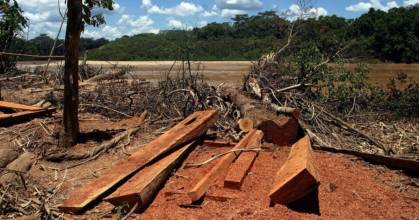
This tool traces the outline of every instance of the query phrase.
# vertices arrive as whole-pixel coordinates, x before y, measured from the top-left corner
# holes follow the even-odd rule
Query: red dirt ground
[[[221,181],[215,186],[211,187],[208,193],[210,198],[206,198],[202,208],[187,209],[179,207],[180,204],[188,204],[190,201],[186,194],[171,194],[175,192],[185,192],[192,187],[194,183],[210,169],[211,165],[201,168],[180,169],[176,174],[180,176],[187,176],[191,179],[173,176],[150,207],[141,215],[141,219],[276,219],[311,219],[315,218],[330,219],[397,219],[402,218],[413,219],[419,215],[419,197],[406,193],[402,193],[379,180],[380,173],[365,166],[361,162],[353,161],[345,156],[315,152],[315,163],[319,171],[321,184],[318,191],[319,209],[319,214],[295,211],[285,206],[280,205],[270,208],[268,194],[276,173],[288,155],[289,149],[284,148],[275,152],[262,152],[256,161],[250,175],[246,178],[241,191],[224,189]],[[186,162],[201,161],[219,149],[209,149],[204,147],[190,155]],[[385,170],[387,178],[398,178],[398,175]],[[306,199],[304,206],[310,206],[311,199]],[[224,202],[222,198],[212,198],[211,196],[228,198]],[[315,210],[309,208],[308,212],[314,212]]]
[[[131,215],[131,219],[270,219],[416,219],[419,215],[419,198],[417,188],[408,188],[402,183],[411,180],[406,176],[379,166],[373,166],[354,158],[343,155],[320,152],[315,152],[315,164],[318,169],[321,183],[318,192],[318,199],[316,193],[289,207],[278,205],[271,207],[268,195],[277,171],[287,158],[290,148],[281,148],[274,151],[266,150],[260,153],[249,175],[245,180],[241,191],[223,188],[222,181],[211,187],[200,208],[184,208],[180,205],[190,204],[190,200],[186,193],[211,167],[214,163],[198,168],[181,168],[171,177],[152,203],[144,213]],[[225,151],[230,148],[198,146],[187,158],[184,163],[193,163],[208,159],[211,155]],[[100,205],[83,216],[66,216],[77,219],[106,218],[116,218],[115,214],[105,215],[107,211],[112,209],[111,205],[102,202]]]

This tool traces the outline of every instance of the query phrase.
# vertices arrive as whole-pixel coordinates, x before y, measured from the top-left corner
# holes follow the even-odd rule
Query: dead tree
[[[79,100],[78,81],[78,63],[79,53],[80,37],[82,29],[82,0],[72,0],[67,2],[67,16],[68,16],[65,41],[65,58],[64,81],[64,100],[63,123],[63,129],[61,137],[61,142],[63,146],[70,147],[76,144],[79,136],[78,111]]]

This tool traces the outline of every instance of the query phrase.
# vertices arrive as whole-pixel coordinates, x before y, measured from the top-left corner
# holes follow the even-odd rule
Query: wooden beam
[[[16,109],[20,110],[29,111],[35,111],[44,110],[43,108],[39,107],[32,106],[21,104],[10,102],[4,101],[0,101],[0,108]]]
[[[68,199],[60,206],[61,210],[68,212],[78,213],[83,211],[94,202],[102,198],[116,185],[126,180],[151,162],[166,154],[172,150],[201,136],[215,123],[218,118],[218,110],[209,110],[207,111],[195,112],[162,135],[148,144],[142,147],[136,152],[126,159],[119,162],[101,176],[89,184],[72,193]]]
[[[229,188],[236,189],[240,189],[246,176],[251,169],[259,153],[258,151],[248,151],[246,152],[242,152],[238,158],[230,167],[224,181],[224,187]],[[260,148],[262,143],[263,133],[264,132],[258,131],[257,132],[250,142],[248,144],[246,148]]]
[[[30,118],[40,117],[48,114],[52,114],[57,109],[53,108],[47,108],[49,109],[45,109],[36,111],[25,111],[9,114],[0,114],[0,126],[7,126],[12,124],[21,122],[27,120],[32,119]]]
[[[313,164],[313,156],[309,137],[306,136],[293,145],[293,146],[285,164],[280,169],[277,175],[269,195],[272,203],[283,204],[288,204],[297,200],[303,197],[314,190],[318,185],[319,181],[317,172]]]
[[[205,176],[188,192],[188,196],[191,198],[192,202],[194,202],[202,198],[208,189],[215,181],[226,173],[228,169],[232,162],[236,159],[239,154],[238,152],[233,152],[223,156],[219,160]],[[255,136],[256,130],[252,130],[236,145],[231,150],[236,150],[246,148],[248,144]]]
[[[116,206],[127,204],[132,208],[137,204],[138,209],[142,209],[152,202],[152,200],[170,176],[172,172],[183,159],[187,152],[196,144],[194,142],[185,146],[164,158],[140,171],[136,174],[126,183],[113,193],[104,199],[106,201]]]

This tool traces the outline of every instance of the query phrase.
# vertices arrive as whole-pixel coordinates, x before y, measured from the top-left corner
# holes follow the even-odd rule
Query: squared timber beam
[[[230,165],[238,156],[241,152],[231,152],[221,157],[218,161],[206,175],[188,192],[188,196],[191,198],[192,202],[196,202],[203,197],[211,185],[219,178],[226,174]],[[242,149],[247,147],[249,142],[254,138],[257,137],[255,134],[261,131],[252,130],[231,149],[231,151],[238,150]]]
[[[136,152],[126,159],[122,160],[117,163],[100,177],[88,184],[73,192],[70,196],[59,208],[66,212],[80,213],[93,203],[106,196],[106,194],[110,192],[113,187],[125,181],[131,176],[155,160],[165,155],[169,152],[176,149],[180,146],[192,141],[203,135],[214,124],[218,118],[218,110],[209,110],[207,111],[203,111],[195,112],[182,121],[165,133],[146,145],[142,147]]]
[[[150,204],[153,199],[160,189],[171,175],[173,170],[175,169],[184,158],[187,153],[194,147],[195,142],[193,142],[172,153],[166,157],[140,171],[131,178],[113,193],[104,199],[104,200],[116,206],[127,204],[132,208],[137,204],[137,209],[141,209]]]
[[[278,172],[271,191],[270,194],[271,203],[282,204],[286,205],[299,199],[310,193],[318,187],[319,180],[317,171],[313,164],[313,154],[309,137],[306,136],[293,145],[293,146],[285,164],[280,169]]]
[[[248,173],[251,169],[259,153],[258,151],[247,151],[241,153],[238,158],[230,167],[224,181],[224,187],[229,188],[241,190],[240,189]],[[251,141],[246,148],[260,148],[262,143],[263,133],[264,132],[258,131],[257,132],[254,137]]]

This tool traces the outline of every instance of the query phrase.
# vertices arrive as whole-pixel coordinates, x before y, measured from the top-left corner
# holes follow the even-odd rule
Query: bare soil
[[[202,70],[207,79],[219,83],[223,83],[236,84],[241,82],[245,75],[249,72],[252,62],[250,61],[202,61],[198,62],[192,62],[192,70]],[[105,68],[110,68],[114,65],[126,66],[128,65],[132,67],[135,74],[137,74],[149,80],[156,80],[163,76],[163,73],[168,71],[173,64],[173,61],[93,61],[88,61],[87,63],[94,66],[101,66]],[[402,72],[413,78],[417,82],[419,82],[419,64],[368,64],[370,72],[370,81],[382,85],[386,85],[391,78]],[[38,61],[33,62],[23,62],[19,63],[19,68],[33,68],[44,64],[46,62]],[[182,68],[179,61],[174,67],[175,73]],[[346,67],[350,69],[356,68],[357,64],[347,64]],[[55,65],[62,65],[61,62],[56,62]]]
[[[180,168],[169,180],[146,211],[132,215],[132,219],[415,219],[419,214],[419,193],[418,188],[405,184],[415,180],[399,172],[388,170],[382,167],[370,165],[355,158],[342,155],[319,152],[315,152],[315,164],[318,169],[321,183],[318,191],[311,194],[298,203],[289,206],[277,205],[271,208],[268,195],[275,175],[288,156],[289,147],[283,147],[275,150],[261,152],[245,181],[242,190],[225,189],[221,178],[209,191],[200,206],[194,207],[190,206],[190,200],[186,193],[214,164],[212,163],[199,168]],[[107,155],[90,164],[72,170],[67,174],[71,181],[65,181],[59,194],[59,198],[65,198],[67,193],[76,187],[82,187],[84,183],[93,178],[89,170],[103,169],[95,172],[98,175],[109,167],[119,157],[115,155]],[[228,148],[200,146],[186,158],[185,163],[194,163],[207,159],[212,155],[229,150]],[[101,203],[97,208],[90,211],[85,216],[70,216],[75,219],[116,218],[116,214],[108,211],[112,209],[111,204]],[[76,175],[76,180],[70,177]],[[121,153],[117,153],[121,159]]]

